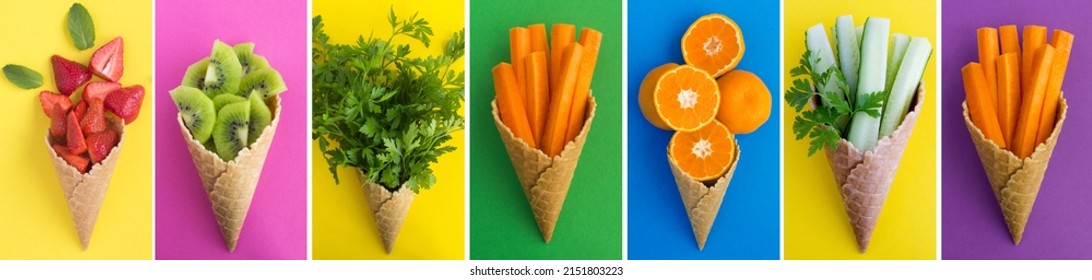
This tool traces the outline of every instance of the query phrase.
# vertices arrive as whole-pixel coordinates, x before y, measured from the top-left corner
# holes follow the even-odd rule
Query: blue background
[[[628,259],[780,259],[780,180],[779,121],[782,91],[779,74],[779,47],[780,15],[778,1],[687,1],[683,3],[672,1],[630,1],[628,19],[628,245]],[[667,145],[673,133],[653,127],[642,115],[637,100],[640,85],[647,72],[660,65],[670,62],[684,64],[680,47],[681,37],[691,22],[708,13],[721,13],[733,19],[743,30],[745,49],[744,57],[736,68],[753,72],[759,76],[771,91],[773,104],[770,119],[754,133],[737,136],[741,151],[740,160],[703,251],[699,250],[667,160]]]

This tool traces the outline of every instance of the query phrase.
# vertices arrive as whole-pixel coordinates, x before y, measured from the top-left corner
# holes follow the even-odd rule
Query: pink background
[[[308,44],[307,31],[308,22],[306,1],[213,1],[199,0],[169,1],[159,0],[156,7],[156,132],[156,259],[306,259],[306,150],[310,135],[306,125]],[[250,41],[256,43],[255,52],[266,57],[271,65],[282,74],[289,90],[281,94],[283,107],[278,128],[236,249],[233,254],[228,251],[176,120],[177,109],[167,92],[179,85],[188,65],[208,56],[215,38],[230,44]]]

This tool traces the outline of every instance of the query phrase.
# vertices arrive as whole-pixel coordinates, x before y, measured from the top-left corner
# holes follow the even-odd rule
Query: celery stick
[[[890,20],[886,18],[870,18],[866,20],[862,39],[860,72],[856,98],[857,105],[862,107],[869,94],[885,91],[888,40],[890,25]],[[852,119],[847,139],[858,149],[862,151],[872,150],[878,140],[880,117],[873,117],[863,112],[856,112]]]
[[[853,26],[853,20],[851,15],[845,15],[837,18],[834,30],[834,34],[838,53],[839,65],[846,80],[849,91],[847,94],[852,95],[856,94],[860,56],[860,45],[857,39],[856,32]]]
[[[920,37],[915,37],[910,42],[907,47],[896,77],[886,104],[880,128],[880,136],[883,137],[891,134],[901,123],[908,111],[911,102],[921,80],[928,61],[932,53],[932,48],[928,39]]]
[[[903,34],[896,33],[892,35],[891,52],[888,59],[886,84],[885,89],[890,90],[894,82],[908,45],[910,41],[909,37]]]

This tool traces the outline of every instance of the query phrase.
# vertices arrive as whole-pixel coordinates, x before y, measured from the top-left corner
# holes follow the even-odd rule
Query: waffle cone
[[[104,201],[112,175],[120,153],[121,148],[124,143],[124,125],[119,119],[108,118],[110,129],[114,129],[118,134],[119,142],[102,161],[91,166],[87,173],[81,173],[59,156],[52,147],[52,143],[48,131],[45,137],[45,143],[51,157],[55,171],[64,193],[66,203],[70,211],[83,250],[87,249],[98,216]]]
[[[996,144],[985,137],[981,130],[975,127],[969,116],[966,102],[963,103],[963,116],[964,120],[996,198],[1001,207],[1002,213],[1014,244],[1019,244],[1035,201],[1067,113],[1067,102],[1063,97],[1060,101],[1057,122],[1051,134],[1044,143],[1038,145],[1030,157],[1024,159],[1020,159],[1010,151],[1001,148]]]
[[[415,196],[414,192],[404,186],[399,188],[393,192],[382,186],[374,183],[365,181],[366,176],[361,174],[362,181],[364,181],[363,186],[369,205],[369,207],[374,216],[377,228],[384,244],[385,249],[388,254],[392,252],[398,235],[407,216],[411,205]]]
[[[925,93],[923,85],[919,85],[912,107],[902,122],[891,135],[881,138],[872,150],[863,152],[844,139],[839,140],[836,150],[826,149],[827,158],[842,197],[847,215],[854,232],[859,251],[863,253],[867,250],[873,232],[880,216],[882,208],[888,195],[904,151],[921,110]]]
[[[274,113],[270,126],[266,127],[259,138],[247,148],[242,149],[234,160],[226,162],[218,156],[215,152],[207,150],[203,144],[192,138],[179,113],[177,119],[191,155],[215,214],[227,247],[231,252],[235,249],[241,230],[255,191],[269,148],[271,144],[280,118],[280,96],[273,98],[270,108]]]
[[[586,118],[583,128],[574,140],[567,143],[560,154],[551,158],[538,149],[532,148],[523,141],[515,136],[511,130],[500,120],[496,102],[492,102],[492,111],[493,119],[518,177],[524,192],[529,202],[544,241],[549,244],[553,233],[588,133],[596,110],[595,97],[589,96]]]
[[[738,144],[733,141],[734,148],[736,152],[733,160],[727,172],[715,181],[713,185],[709,186],[702,182],[696,180],[688,174],[681,170],[674,158],[668,156],[668,160],[684,205],[686,209],[699,250],[703,249],[716,217],[740,157],[740,150]]]

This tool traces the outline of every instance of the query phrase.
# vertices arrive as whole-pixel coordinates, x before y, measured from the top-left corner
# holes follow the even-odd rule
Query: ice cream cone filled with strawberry
[[[45,136],[45,145],[53,162],[55,171],[64,193],[82,247],[86,250],[91,240],[93,230],[124,142],[125,126],[136,121],[144,98],[144,88],[140,85],[124,86],[118,83],[123,73],[124,65],[123,39],[117,37],[97,50],[92,57],[89,66],[55,55],[51,59],[58,93],[46,90],[40,92],[39,97],[44,114],[52,120]]]
[[[288,90],[279,72],[272,68],[264,57],[254,53],[254,43],[240,43],[232,47],[216,39],[213,44],[210,56],[199,60],[188,68],[180,86],[170,91],[170,95],[178,109],[178,122],[212,207],[228,250],[234,251],[260,177],[266,156],[272,143],[280,115],[280,93]]]

